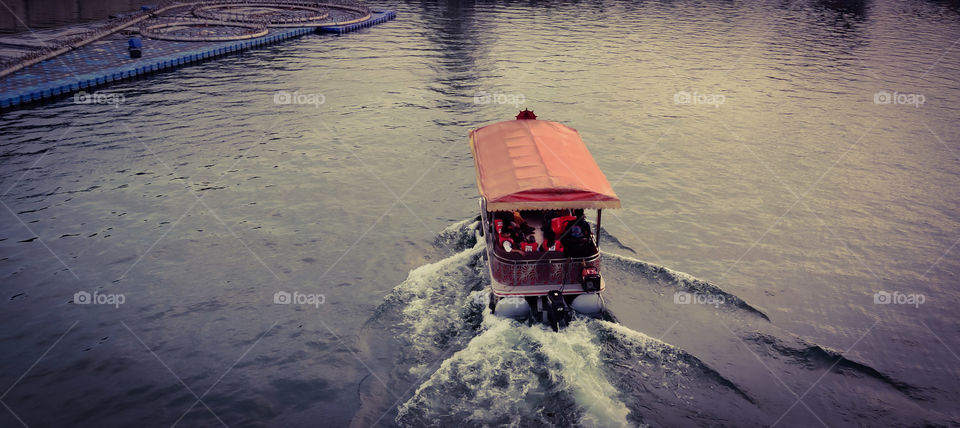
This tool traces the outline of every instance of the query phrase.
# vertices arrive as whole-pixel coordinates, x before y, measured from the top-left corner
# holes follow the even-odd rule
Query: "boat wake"
[[[787,359],[795,365],[801,366],[809,370],[825,370],[845,376],[869,378],[880,382],[899,391],[911,399],[923,401],[928,399],[921,389],[902,381],[893,378],[863,363],[851,360],[843,356],[839,351],[819,345],[808,343],[798,338],[792,338],[793,344],[772,335],[757,332],[744,339],[754,344],[758,354]]]
[[[351,426],[605,426],[667,426],[681,424],[733,426],[761,426],[775,422],[781,403],[771,402],[766,387],[757,387],[755,373],[738,373],[733,360],[719,360],[730,377],[683,349],[622,325],[596,319],[578,318],[558,334],[541,324],[529,325],[493,315],[487,307],[488,272],[483,258],[484,242],[475,238],[476,220],[469,219],[454,224],[439,234],[434,244],[457,252],[446,259],[414,269],[386,298],[363,329],[359,349],[371,372],[359,385],[361,404]],[[809,344],[775,329],[761,310],[712,284],[672,270],[616,254],[603,253],[610,269],[618,269],[638,282],[723,297],[723,312],[740,324],[734,340],[724,340],[729,348],[709,352],[712,358],[738,346],[741,353],[772,361],[761,366],[804,368],[818,377],[824,370],[841,376],[870,377],[902,397],[921,399],[917,389],[827,348]]]
[[[547,328],[537,325],[529,326],[495,316],[486,310],[481,332],[462,349],[444,361],[434,373],[418,387],[413,396],[400,407],[397,422],[408,426],[465,424],[469,426],[501,425],[510,426],[576,425],[587,426],[626,426],[629,409],[618,399],[618,391],[607,380],[603,368],[602,348],[585,320],[576,320],[559,336]]]
[[[718,302],[718,306],[728,307],[742,310],[751,313],[769,321],[769,317],[765,313],[734,295],[724,291],[715,285],[696,278],[691,275],[629,257],[602,251],[605,262],[613,264],[653,281],[670,283],[679,291],[696,294],[707,297],[712,301]]]

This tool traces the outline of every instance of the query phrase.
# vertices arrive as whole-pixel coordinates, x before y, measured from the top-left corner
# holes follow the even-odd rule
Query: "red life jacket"
[[[543,251],[562,251],[563,249],[562,245],[560,241],[554,241],[553,245],[548,245],[547,241],[544,241],[543,246]]]
[[[568,223],[572,221],[576,220],[576,216],[569,215],[565,216],[558,217],[551,219],[551,229],[554,233],[557,239],[561,237],[563,233],[566,229]]]
[[[499,243],[504,250],[509,252],[510,251],[511,251],[516,248],[512,239],[506,236],[501,236],[499,239]],[[504,245],[505,241],[510,243],[510,249],[508,250]]]
[[[537,245],[536,243],[524,242],[522,243],[521,244],[521,250],[525,252],[532,251],[536,251]]]

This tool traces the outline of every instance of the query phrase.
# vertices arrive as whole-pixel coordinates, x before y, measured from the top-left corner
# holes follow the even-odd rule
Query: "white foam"
[[[471,298],[471,293],[479,286],[483,276],[482,266],[475,263],[483,249],[482,242],[478,242],[474,247],[437,262],[418,267],[410,272],[406,280],[394,288],[388,299],[392,299],[398,305],[404,327],[403,334],[405,340],[414,348],[404,351],[408,354],[416,356],[418,354],[428,355],[436,351],[436,344],[445,336],[455,334],[464,327],[463,315],[465,311],[479,311],[475,306],[476,297]],[[419,364],[411,367],[411,372],[417,375],[425,368],[425,364]]]
[[[431,420],[442,425],[453,422],[465,422],[469,425],[491,425],[521,427],[524,420],[539,419],[536,398],[544,395],[537,372],[544,370],[535,357],[531,342],[522,336],[524,327],[514,322],[491,315],[484,319],[485,331],[472,339],[466,347],[445,360],[429,379],[420,385],[412,398],[400,407],[397,419],[401,424],[419,425]]]
[[[579,424],[589,427],[603,427],[628,426],[627,417],[629,410],[618,398],[618,391],[607,379],[603,369],[604,363],[601,357],[601,348],[596,342],[596,334],[589,329],[587,320],[575,320],[562,331],[557,333],[538,326],[530,327],[527,332],[541,345],[541,351],[550,359],[559,362],[561,382],[572,394],[575,400],[584,411]]]
[[[442,246],[454,251],[459,251],[470,247],[474,245],[476,240],[475,231],[479,227],[479,222],[473,218],[469,218],[455,223],[447,227],[439,233],[435,239],[435,244]]]
[[[521,426],[537,421],[549,424],[579,414],[578,425],[590,427],[628,426],[629,409],[618,399],[618,390],[607,380],[596,334],[590,330],[592,321],[577,320],[558,334],[541,325],[529,326],[493,315],[485,311],[482,333],[472,339],[465,348],[449,357],[428,380],[420,385],[413,397],[401,407],[398,419],[401,423],[418,424],[420,418],[463,419],[471,424]]]

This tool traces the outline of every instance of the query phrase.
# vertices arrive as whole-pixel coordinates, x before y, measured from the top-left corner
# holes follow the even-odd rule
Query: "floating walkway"
[[[128,49],[128,37],[115,34],[82,47],[29,66],[0,79],[0,109],[10,109],[47,99],[54,98],[107,85],[116,82],[161,71],[170,70],[194,63],[312,33],[343,34],[386,22],[396,18],[396,12],[387,10],[372,10],[368,19],[358,22],[316,27],[270,28],[268,34],[260,37],[222,42],[175,41],[147,39],[143,40],[143,57],[131,59]]]

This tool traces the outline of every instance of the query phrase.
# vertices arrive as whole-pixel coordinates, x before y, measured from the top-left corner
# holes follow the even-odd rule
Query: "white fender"
[[[595,315],[600,313],[603,309],[604,305],[599,293],[590,293],[586,294],[580,294],[572,301],[571,306],[573,310],[579,313],[589,315]]]
[[[498,301],[496,305],[495,314],[503,317],[521,320],[527,318],[530,314],[530,307],[526,300],[522,297],[511,296],[513,297],[506,297]]]

